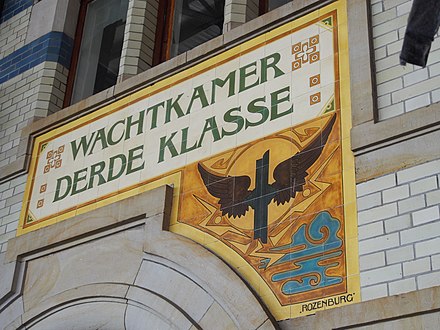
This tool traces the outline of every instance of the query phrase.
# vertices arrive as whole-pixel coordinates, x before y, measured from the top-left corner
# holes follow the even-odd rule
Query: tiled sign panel
[[[257,37],[183,72],[166,79],[80,119],[37,138],[30,169],[33,179],[28,182],[19,235],[139,193],[165,183],[173,184],[175,192],[170,230],[187,236],[213,251],[238,271],[264,301],[278,320],[307,314],[359,300],[353,162],[349,142],[350,116],[344,2],[337,3]]]

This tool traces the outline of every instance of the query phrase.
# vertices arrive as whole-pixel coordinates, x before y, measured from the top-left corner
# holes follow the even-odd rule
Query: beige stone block
[[[197,283],[209,293],[224,310],[229,311],[228,314],[239,328],[248,329],[255,329],[267,320],[267,315],[262,308],[260,304],[246,286],[226,264],[206,249],[184,237],[165,231],[160,232],[159,229],[161,225],[157,216],[153,221],[147,221],[145,226],[146,236],[146,241],[144,247],[146,252],[153,255],[159,255],[161,259],[168,260],[170,266],[177,264],[180,265],[185,265],[185,269],[191,270],[191,278],[197,279]],[[218,279],[221,279],[223,283],[229,283],[226,285],[218,285]]]
[[[217,303],[213,303],[198,324],[204,329],[221,330],[229,330],[238,329],[233,322],[222,308]],[[267,329],[273,329],[273,325],[271,323]],[[262,327],[258,328],[262,330],[266,328]]]
[[[26,167],[29,160],[29,159],[28,155],[24,155],[18,157],[10,163],[8,165],[1,167],[1,172],[0,179],[7,179],[8,177],[12,177],[24,171]]]
[[[129,49],[124,49],[122,52],[122,57],[126,56],[131,57],[135,57],[135,58],[140,56],[140,49],[136,49],[128,48]]]
[[[142,254],[143,228],[139,227],[115,234],[79,245],[39,258],[29,261],[27,265],[27,274],[24,286],[23,293],[25,310],[30,310],[49,297],[55,296],[62,292],[92,283],[133,283],[139,268]],[[115,256],[124,256],[119,258]]]
[[[146,8],[148,4],[150,7],[151,5],[155,5],[155,1],[153,1],[147,0],[149,1],[141,0],[135,0],[131,2],[130,3],[131,6],[132,4],[133,8]],[[157,7],[157,4],[156,5]]]
[[[226,44],[242,42],[252,34],[255,36],[255,31],[259,31],[264,32],[274,28],[274,21],[278,25],[288,21],[296,14],[305,8],[312,5],[316,1],[310,0],[303,0],[301,1],[292,1],[267,13],[245,23],[241,23],[237,26],[232,26],[232,30],[225,29],[224,34],[224,43]],[[235,20],[231,15],[229,21],[225,18],[225,25],[227,26]]]
[[[52,314],[47,315],[47,317],[34,325],[31,329],[40,330],[59,330],[60,328],[73,330],[90,329],[97,329],[116,330],[125,329],[124,320],[126,305],[121,303],[102,301],[95,302],[89,302],[71,306]]]
[[[134,7],[130,10],[129,11],[129,15],[138,16],[145,17],[146,6],[143,8]]]
[[[158,316],[161,321],[170,325],[169,328],[185,329],[189,329],[192,324],[185,314],[176,306],[156,294],[138,287],[132,286],[128,291],[126,298],[129,300],[130,304],[136,306],[136,304],[144,306]],[[137,320],[130,315],[127,315],[127,321],[132,324],[137,324]],[[144,315],[140,318],[146,318],[150,315]],[[152,321],[158,322],[157,318]]]
[[[202,57],[205,59],[208,55],[215,53],[220,52],[223,45],[223,35],[221,35],[217,37],[212,39],[207,42],[200,45],[188,51],[187,52],[187,61],[191,61],[199,59]]]
[[[420,314],[429,316],[431,312],[437,309],[440,302],[437,298],[440,291],[440,287],[436,287],[431,289],[421,290],[404,294],[364,302],[318,312],[313,316],[298,318],[280,322],[281,329],[315,329],[354,328],[358,329],[360,325],[374,321],[375,327],[372,329],[381,329],[377,326],[387,319],[396,318],[398,323],[385,329],[424,329],[418,327],[423,320],[419,322],[416,328],[412,326],[406,327],[404,321],[409,314]]]
[[[173,189],[169,186],[162,186],[152,190],[148,191],[143,194],[131,197],[125,200],[121,203],[119,203],[119,208],[118,219],[123,220],[131,218],[142,214],[147,218],[159,214],[167,213],[171,212],[171,208]]]
[[[3,254],[0,254],[0,279],[1,277],[0,286],[0,300],[3,300],[8,295],[12,293],[14,288],[14,282],[13,284],[14,279],[16,264],[16,262],[4,263],[4,261],[5,253],[1,253]],[[3,323],[1,322],[0,322],[1,325]]]
[[[227,23],[232,22],[236,22],[243,23],[246,21],[246,17],[244,13],[241,13],[231,12],[229,15],[225,16],[225,22]],[[235,9],[234,7],[233,11]],[[228,18],[228,22],[227,20]]]
[[[375,177],[401,169],[402,165],[409,167],[439,158],[438,157],[438,144],[434,142],[438,140],[440,134],[439,130],[432,129],[432,124],[440,121],[440,106],[437,104],[433,104],[428,107],[377,123],[369,122],[358,126],[352,129],[351,133],[352,141],[352,148],[355,153],[356,159],[356,181],[361,182],[367,179]]]
[[[5,325],[4,330],[15,330],[19,328],[22,324],[21,317],[19,317],[12,322],[7,325]]]
[[[143,223],[145,217],[164,212],[169,214],[171,206],[172,192],[170,187],[161,187],[126,199],[118,203],[114,203],[75,217],[14,238],[10,241],[9,248],[6,255],[6,260],[9,262],[17,259],[18,256],[31,253],[41,249],[49,248],[55,244],[65,243],[73,238],[77,238],[97,232],[101,232],[118,224],[126,224],[132,222],[136,222]],[[152,202],[146,205],[145,200]]]
[[[149,310],[143,309],[139,306],[129,304],[126,311],[125,316],[125,329],[144,329],[147,324],[149,329],[168,329],[175,325],[170,322],[164,316]],[[178,324],[183,327],[184,324],[189,325],[187,320],[184,320],[184,323]],[[155,305],[152,306],[155,307]]]
[[[432,314],[409,317],[405,317],[395,320],[385,321],[374,325],[362,327],[361,330],[376,330],[399,329],[410,329],[419,330],[438,329],[439,314],[437,313]],[[434,319],[437,326],[433,327]]]
[[[174,286],[180,298],[167,293],[174,300],[180,303],[173,307],[181,306],[195,314],[188,314],[201,319],[214,300],[228,315],[239,329],[256,329],[269,319],[266,313],[252,293],[237,275],[217,257],[199,245],[185,238],[162,229],[167,228],[170,204],[167,196],[172,196],[172,189],[163,187],[78,216],[21,236],[12,240],[9,251],[11,260],[25,254],[28,261],[27,274],[23,290],[25,309],[23,321],[28,322],[48,310],[54,311],[60,306],[70,309],[65,302],[74,301],[84,304],[92,301],[96,302],[102,298],[118,301],[122,298],[129,299],[130,305],[142,305],[146,290],[140,288],[139,296],[127,295],[128,286],[102,283],[133,283],[142,259],[142,245],[152,254],[144,257],[169,271],[173,271],[178,278],[175,282],[190,283],[190,285]],[[170,285],[163,280],[161,290],[167,290]],[[145,219],[144,214],[157,214]],[[170,277],[160,275],[159,281]],[[219,286],[218,279],[227,284]],[[150,291],[157,290],[155,284]],[[141,227],[145,222],[145,232]],[[156,271],[150,276],[158,276]],[[164,302],[169,305],[170,299]]]
[[[93,108],[94,109],[105,104],[106,104],[110,103],[114,101],[113,97],[114,93],[114,86],[93,95],[77,103],[77,106],[78,110],[88,110]]]
[[[213,298],[188,276],[185,276],[176,270],[162,264],[158,264],[159,260],[155,260],[155,262],[144,260],[140,268],[136,278],[135,285],[142,287],[161,296],[174,303],[179,309],[183,310],[193,319],[197,322],[201,319],[213,302]]]
[[[267,319],[259,328],[258,326],[258,330],[265,330],[274,329],[274,327],[272,321],[269,319]]]
[[[437,329],[440,323],[440,312],[438,312],[434,313],[426,314],[419,316],[419,318],[421,322],[420,323],[423,329]]]
[[[89,301],[98,300],[104,298],[108,300],[112,298],[117,299],[122,299],[126,296],[128,289],[128,285],[118,284],[113,283],[109,284],[91,284],[67,290],[56,295],[39,302],[36,306],[29,310],[25,310],[22,315],[23,323],[25,323],[46,312],[54,309],[59,306],[65,306],[68,302]]]
[[[21,297],[12,302],[4,311],[3,309],[1,313],[0,314],[0,326],[4,326],[7,329],[17,329],[20,324],[21,326],[21,315],[23,312],[23,301]]]
[[[121,97],[126,95],[148,85],[158,81],[162,79],[166,76],[177,72],[181,69],[183,69],[183,67],[186,62],[186,52],[173,58],[168,61],[155,66],[150,69],[135,76],[125,80],[118,84],[114,86],[114,97]]]
[[[120,81],[122,81],[128,77],[134,76],[134,75],[138,74],[139,70],[138,66],[133,66],[123,65],[120,67],[119,76]]]

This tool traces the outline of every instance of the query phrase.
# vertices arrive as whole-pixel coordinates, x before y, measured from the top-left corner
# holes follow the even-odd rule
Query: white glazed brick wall
[[[225,7],[224,28],[224,32],[228,31],[248,21],[258,17],[259,7],[259,0],[225,0]]]
[[[399,56],[402,45],[408,17],[412,2],[407,0],[371,0],[373,38],[376,66],[376,72],[379,118],[381,120],[396,116],[440,101],[440,38],[436,37],[432,45],[427,67],[423,68],[409,64],[402,67],[399,63]]]
[[[32,7],[30,7],[25,10],[14,16],[10,19],[4,22],[0,26],[0,59],[5,57],[9,55],[18,49],[25,45],[25,41],[28,27],[30,20],[31,13]]]
[[[1,184],[0,185],[0,253],[5,252],[7,248],[7,241],[11,238],[15,237],[22,205],[27,175],[23,175]]]
[[[440,285],[440,159],[377,178],[357,185],[358,223],[358,229],[362,299],[367,300]]]
[[[21,130],[31,122],[37,119],[42,118],[62,108],[68,72],[62,65],[54,62],[44,62],[7,81],[0,85],[0,168],[10,163],[15,160],[21,135]]]
[[[159,3],[158,0],[130,0],[128,7],[127,20],[125,31],[123,47],[121,57],[119,73],[120,76],[129,75],[135,75],[146,70],[152,66],[155,40],[155,35],[157,20],[157,15]]]

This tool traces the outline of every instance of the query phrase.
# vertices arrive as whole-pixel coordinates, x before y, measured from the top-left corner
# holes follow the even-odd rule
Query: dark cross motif
[[[256,186],[247,199],[249,206],[254,209],[254,239],[260,238],[263,243],[267,243],[268,208],[271,201],[275,196],[275,191],[269,183],[269,150],[265,152],[262,158],[256,161]]]
[[[265,152],[262,158],[256,161],[255,189],[251,191],[249,189],[251,183],[251,179],[248,175],[240,176],[223,176],[212,173],[205,166],[200,163],[198,165],[198,169],[202,179],[209,193],[213,196],[219,199],[220,209],[223,215],[234,218],[244,216],[251,206],[254,211],[254,239],[260,239],[262,243],[267,243],[268,211],[268,207],[273,199],[278,205],[284,204],[296,196],[296,192],[302,191],[305,184],[305,179],[308,174],[307,170],[319,157],[328,139],[337,116],[335,114],[320,134],[309,144],[305,148],[288,159],[278,164],[275,168],[273,174],[274,182],[269,185],[269,149]]]

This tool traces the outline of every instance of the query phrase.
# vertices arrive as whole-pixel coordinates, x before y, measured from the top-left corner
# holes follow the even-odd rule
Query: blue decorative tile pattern
[[[73,40],[62,32],[51,32],[26,45],[4,58],[0,60],[0,84],[28,70],[45,61],[57,62],[69,69],[73,45]]]
[[[0,19],[0,23],[2,23],[6,21],[14,16],[18,14],[22,11],[33,5],[33,0],[6,0],[4,1],[3,10]]]

